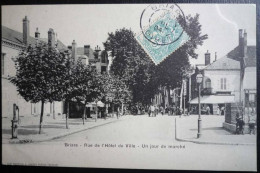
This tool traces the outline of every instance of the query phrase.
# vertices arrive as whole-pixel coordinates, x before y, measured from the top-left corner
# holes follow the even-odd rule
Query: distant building
[[[96,69],[98,73],[104,73],[104,72],[108,73],[108,66],[109,64],[108,55],[107,51],[103,50],[101,52],[100,47],[96,46],[94,51],[90,46],[91,45],[84,45],[84,47],[78,47],[74,39],[71,46],[68,46],[68,49],[71,50],[72,54],[72,58],[76,61],[81,60],[83,64],[89,65]]]
[[[16,75],[15,65],[12,59],[18,56],[19,52],[23,50],[26,46],[31,45],[35,45],[39,43],[39,42],[43,42],[48,43],[49,46],[57,47],[60,50],[66,50],[67,48],[63,43],[55,38],[55,34],[53,29],[48,30],[48,38],[41,38],[39,31],[37,27],[35,34],[35,37],[30,36],[29,31],[30,30],[29,23],[27,16],[23,20],[23,32],[16,31],[2,25],[2,39],[1,62],[1,69],[2,91],[2,117],[12,117],[13,111],[13,105],[14,103],[19,106],[20,114],[23,116],[36,114],[40,114],[40,104],[35,104],[27,102],[19,95],[16,88],[13,84],[9,82],[8,77]],[[44,114],[51,114],[55,109],[55,113],[62,113],[62,102],[56,102],[51,104],[47,102],[44,107]]]

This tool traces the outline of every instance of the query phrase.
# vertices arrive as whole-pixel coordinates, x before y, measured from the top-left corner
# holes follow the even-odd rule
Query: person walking
[[[151,110],[151,116],[154,116],[155,110],[155,108],[152,104],[150,108]]]
[[[220,115],[220,109],[218,105],[217,110],[217,115]]]
[[[148,115],[150,118],[151,112],[151,106],[149,106],[148,109]]]
[[[207,115],[210,115],[210,107],[208,105],[206,108]]]
[[[160,110],[160,111],[163,117],[164,112],[164,109],[161,105]]]
[[[249,119],[248,123],[249,127],[249,134],[252,135],[250,134],[255,134],[255,129],[256,117],[254,113],[255,112],[251,112],[250,116],[249,114]]]

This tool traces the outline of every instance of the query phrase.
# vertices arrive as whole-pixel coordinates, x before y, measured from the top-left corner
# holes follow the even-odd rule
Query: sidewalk
[[[60,138],[65,136],[83,131],[89,129],[103,125],[115,122],[125,118],[125,116],[121,117],[117,120],[116,116],[112,117],[108,117],[107,119],[97,119],[97,121],[94,119],[88,118],[84,125],[81,118],[73,119],[68,119],[69,129],[66,129],[66,120],[61,116],[56,116],[56,120],[51,116],[43,116],[42,130],[40,135],[39,133],[39,124],[40,118],[39,116],[35,116],[21,117],[21,121],[18,128],[18,139],[11,139],[11,118],[2,118],[2,143],[22,143],[37,142],[41,142],[55,139]]]
[[[180,141],[184,141],[197,143],[202,144],[208,144],[229,145],[256,145],[256,135],[251,135],[247,134],[243,135],[236,135],[229,132],[224,129],[222,125],[224,121],[224,116],[210,115],[202,115],[201,117],[202,121],[201,138],[197,139],[198,125],[198,115],[191,115],[189,116],[182,116],[181,118],[177,117],[176,118],[176,140]]]

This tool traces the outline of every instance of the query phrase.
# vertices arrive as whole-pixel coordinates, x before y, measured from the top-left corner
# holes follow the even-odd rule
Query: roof
[[[201,96],[200,99],[200,103],[203,104],[218,104],[231,103],[235,102],[234,95],[207,95],[205,96]],[[190,101],[190,104],[198,104],[198,98],[194,98],[194,99]]]
[[[13,30],[5,26],[2,26],[2,38],[4,38],[12,42],[23,45],[23,33]],[[58,42],[57,40],[58,44],[58,46],[57,44],[59,50],[67,50],[67,48],[59,39]],[[35,45],[36,43],[36,39],[33,37],[29,36],[28,40],[28,44]],[[40,38],[39,40],[46,43],[48,42],[47,38]]]
[[[202,70],[206,68],[207,67],[203,64],[197,64],[196,67],[198,70]]]
[[[240,70],[240,62],[229,58],[226,57],[228,56],[225,56],[210,64],[204,69],[207,70]]]
[[[256,46],[247,46],[247,52],[245,58],[245,63],[246,67],[255,67],[256,65]],[[227,54],[227,57],[231,59],[233,59],[237,61],[241,60],[238,58],[240,58],[239,51],[239,46],[238,46],[235,48]]]
[[[84,47],[77,47],[77,55],[84,55]],[[93,52],[94,52],[92,48],[89,48],[89,56],[88,54],[89,59],[94,59],[94,55]]]

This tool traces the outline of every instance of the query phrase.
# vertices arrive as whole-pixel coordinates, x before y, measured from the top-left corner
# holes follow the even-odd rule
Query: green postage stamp
[[[176,19],[184,14],[183,13],[180,8],[176,5],[171,5],[158,6],[152,5],[147,7],[143,12],[141,16],[140,23],[141,30],[142,32],[136,36],[136,39],[146,52],[151,58],[153,62],[157,65],[170,55],[189,40],[189,37],[180,24]]]

